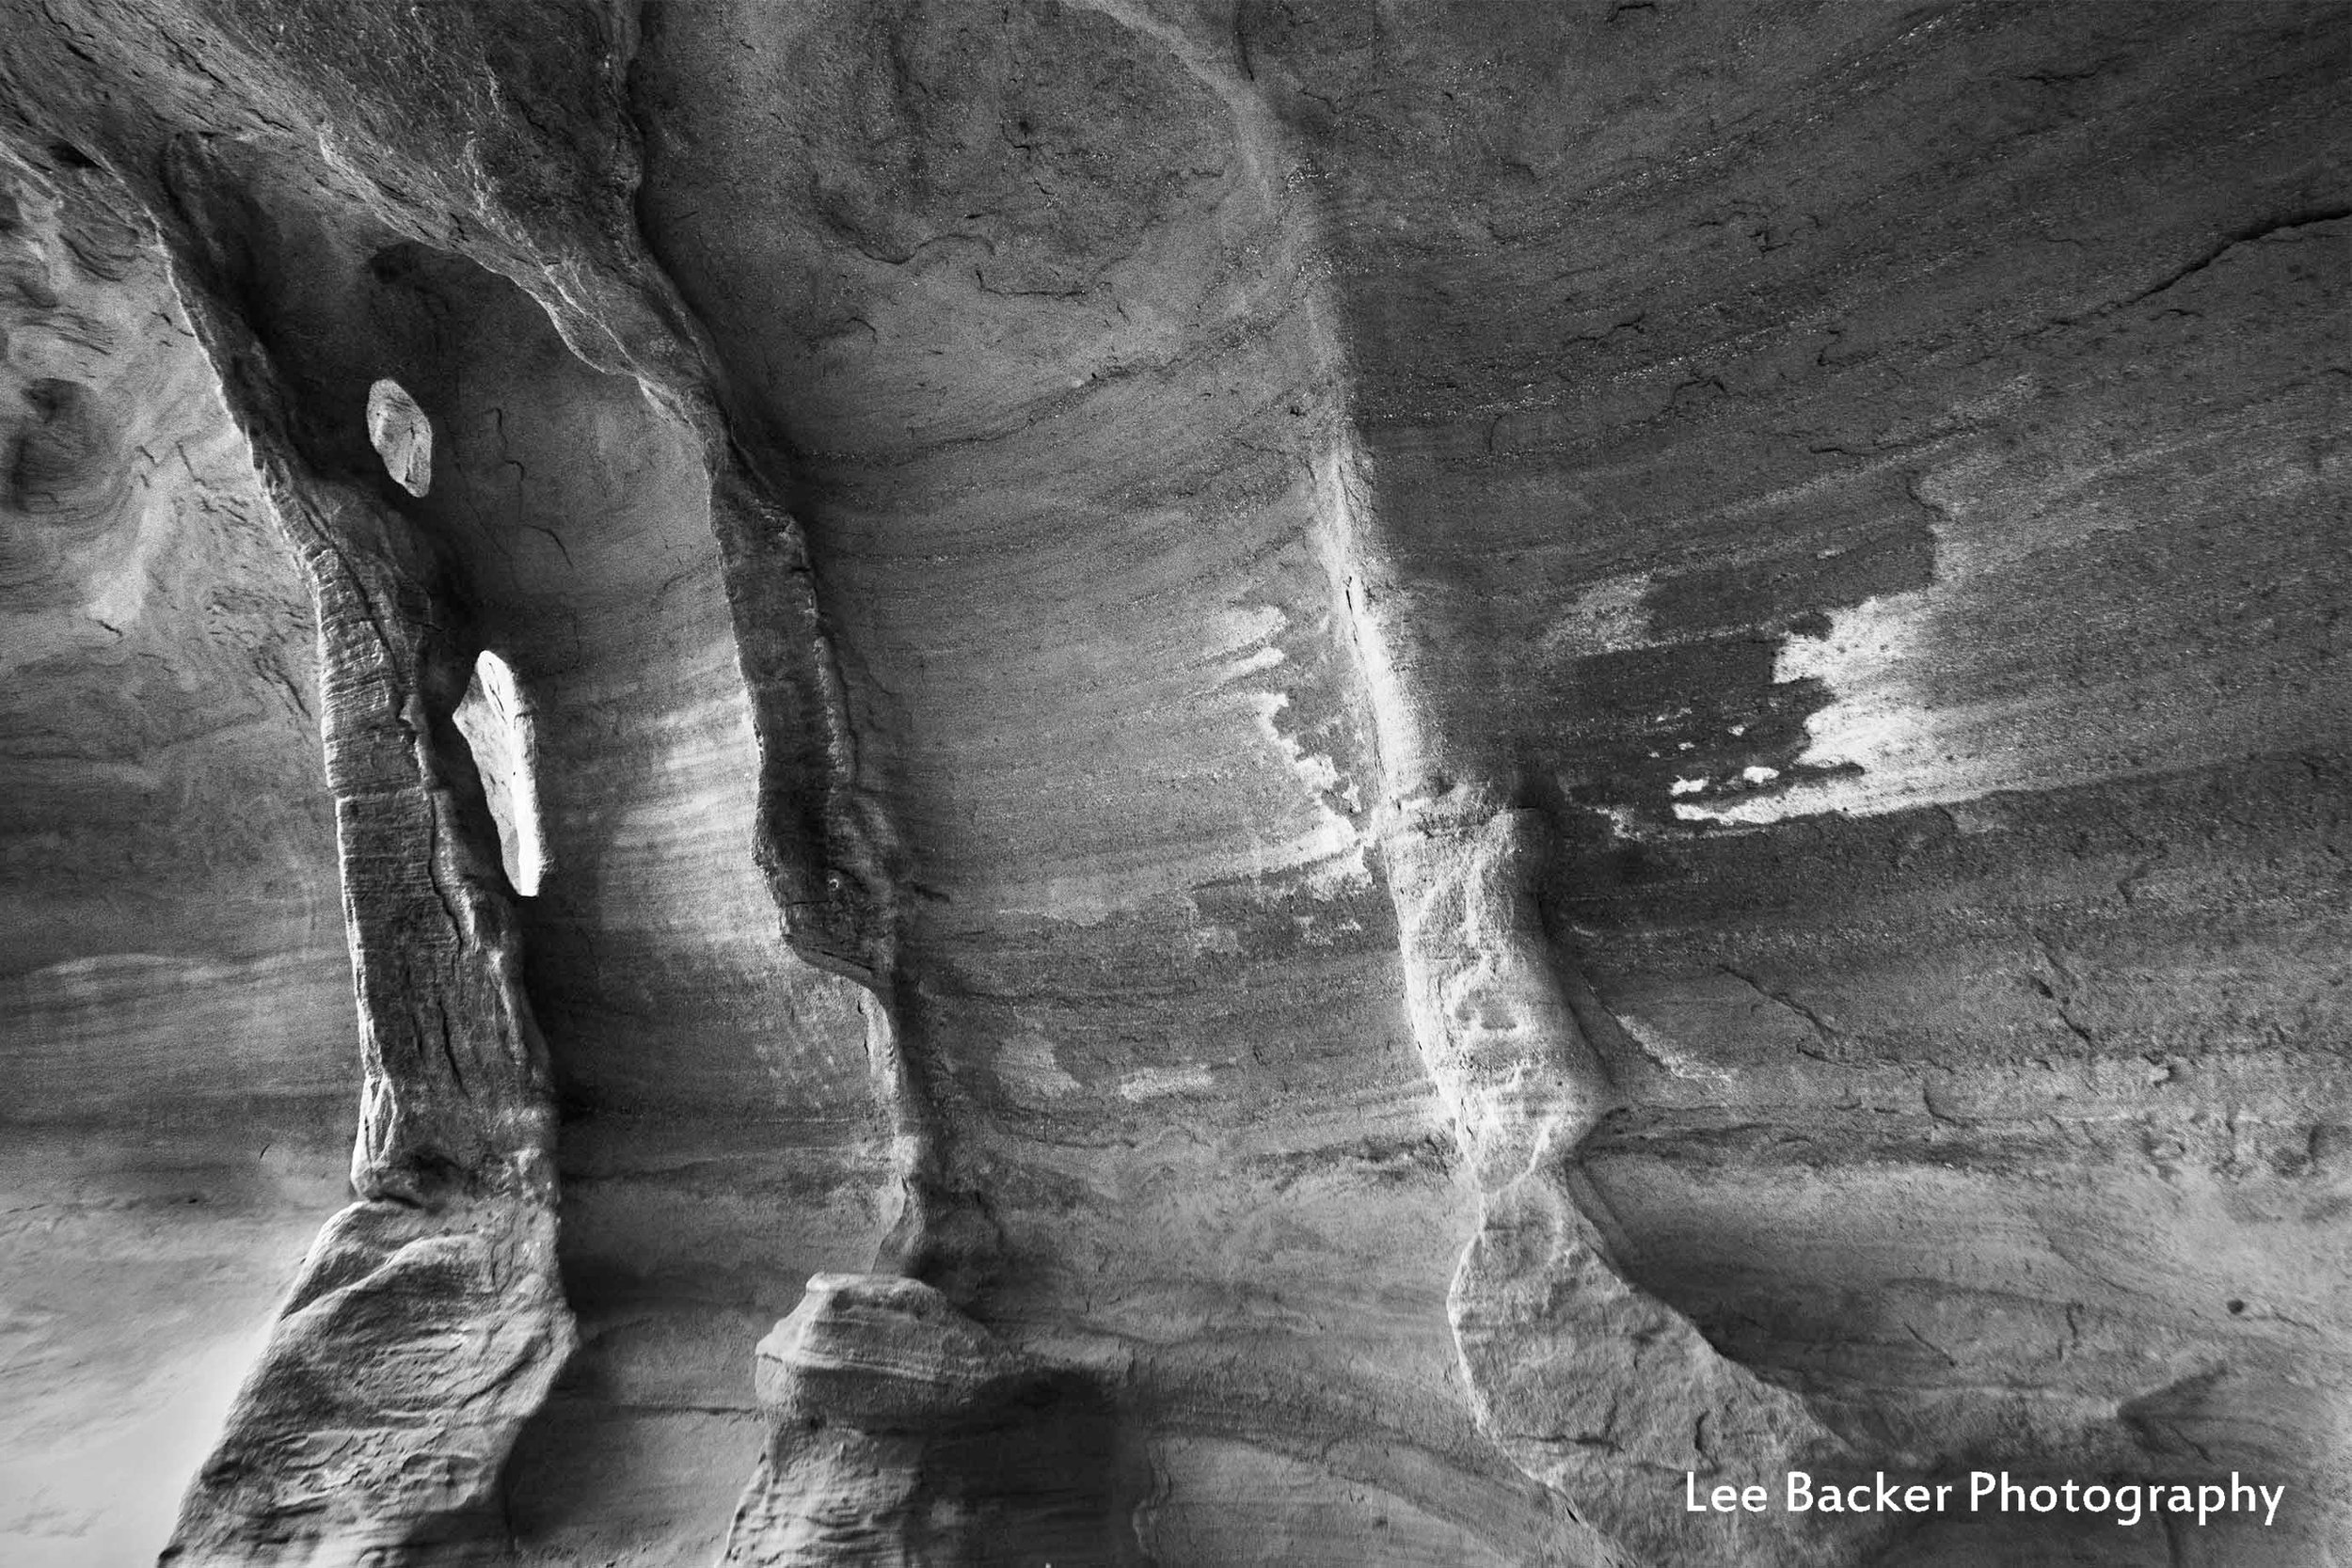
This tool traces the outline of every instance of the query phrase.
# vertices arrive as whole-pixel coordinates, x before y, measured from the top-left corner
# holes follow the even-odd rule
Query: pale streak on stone
[[[2111,493],[2145,457],[2136,450],[2110,460],[2072,462],[2048,476],[2010,474],[1997,455],[1980,451],[1963,453],[1925,473],[1914,485],[1915,499],[1933,511],[1935,582],[1832,610],[1823,637],[1789,637],[1775,657],[1774,682],[1820,681],[1833,699],[1806,720],[1807,744],[1796,760],[1800,767],[1845,770],[1804,780],[1785,790],[1673,808],[1677,819],[1755,827],[1825,812],[1871,816],[1930,805],[1951,806],[2006,790],[2074,785],[2139,769],[2113,754],[2159,750],[2183,763],[2199,749],[2190,744],[2157,747],[2137,721],[2112,734],[2081,722],[2080,693],[2058,687],[1969,698],[1946,666],[1966,643],[1972,598],[2043,556],[2107,535],[2129,536],[2145,525],[2141,517],[2116,502]],[[2026,394],[2013,387],[1954,413],[1991,418]],[[2220,755],[2230,739],[2201,743]],[[2227,438],[2215,434],[2199,442],[2218,447]],[[2227,463],[2234,455],[2216,450],[2210,461]]]
[[[1879,596],[1831,612],[1829,632],[1822,638],[1790,638],[1775,659],[1775,682],[1819,679],[1836,699],[1807,719],[1807,748],[1796,758],[1799,767],[1822,768],[1858,764],[1862,774],[1802,783],[1787,791],[1713,804],[1676,804],[1677,818],[1753,825],[1828,811],[1880,813],[1933,800],[1965,799],[1987,792],[1997,784],[1967,777],[1976,765],[1960,766],[1940,760],[1947,748],[1938,709],[1908,676],[1909,658],[1933,629],[1933,589]]]
[[[1653,583],[1653,574],[1644,571],[1610,578],[1581,593],[1542,639],[1542,652],[1548,660],[1594,657],[1651,644],[1648,614],[1644,604]]]
[[[1117,1091],[1122,1099],[1135,1102],[1177,1094],[1206,1091],[1214,1085],[1211,1073],[1205,1066],[1196,1064],[1181,1069],[1148,1069],[1129,1075],[1120,1082]]]

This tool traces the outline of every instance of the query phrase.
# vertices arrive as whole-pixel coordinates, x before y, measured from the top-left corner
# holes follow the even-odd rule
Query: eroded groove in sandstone
[[[737,650],[759,742],[759,786],[755,851],[794,951],[864,987],[868,1085],[888,1132],[894,1180],[882,1202],[892,1215],[876,1256],[914,1272],[986,1269],[990,1239],[973,1234],[969,1203],[952,1191],[946,1174],[938,1105],[923,1066],[905,1048],[899,1006],[903,867],[889,825],[869,792],[859,789],[857,753],[847,696],[802,525],[772,499],[743,447],[732,442],[713,452],[712,524],[721,546]],[[972,1257],[942,1262],[941,1249],[960,1243]]]

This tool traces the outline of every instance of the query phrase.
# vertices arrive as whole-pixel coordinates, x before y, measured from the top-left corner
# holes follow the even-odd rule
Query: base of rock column
[[[1118,1479],[1118,1418],[1107,1394],[1089,1377],[1050,1369],[1012,1350],[927,1284],[893,1276],[821,1275],[810,1279],[803,1304],[763,1340],[757,1352],[757,1394],[772,1427],[770,1443],[737,1513],[722,1562],[728,1568],[866,1567],[927,1568],[1002,1563],[1105,1564],[1144,1561],[1125,1525],[1129,1510]]]

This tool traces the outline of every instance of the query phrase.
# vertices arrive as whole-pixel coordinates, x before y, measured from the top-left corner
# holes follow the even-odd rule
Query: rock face
[[[350,1181],[358,1201],[328,1221],[282,1309],[280,1322],[188,1497],[165,1562],[345,1562],[441,1544],[490,1505],[499,1468],[574,1346],[571,1317],[556,1280],[552,1099],[544,1048],[523,992],[519,939],[488,800],[455,718],[473,651],[446,615],[454,589],[432,542],[404,517],[300,464],[288,413],[266,388],[238,375],[231,398],[252,436],[267,497],[309,578],[319,624],[326,778],[335,800],[347,930],[359,1007],[362,1095]],[[385,442],[381,395],[370,396],[368,428],[392,479],[413,497],[426,488],[417,463],[430,452],[401,416],[402,441]],[[255,350],[208,318],[216,359],[237,365]]]
[[[2,1557],[12,1563],[1569,1565],[2317,1565],[2352,1560],[2352,1086],[2347,1040],[2346,130],[2352,23],[2329,5],[1373,4],[1373,0],[688,0],[338,7],[269,0],[0,0],[0,668]],[[2275,1517],[1789,1512],[1781,1480],[1961,1481],[1979,1468],[2035,1483],[2284,1485]],[[1718,1484],[1771,1488],[1766,1513],[1687,1508]]]
[[[1128,1528],[1118,1477],[1118,1425],[1112,1404],[1084,1377],[1057,1377],[1009,1350],[927,1285],[899,1276],[817,1275],[803,1302],[759,1346],[757,1386],[772,1436],[736,1516],[723,1561],[732,1568],[803,1568],[817,1564],[1140,1560]]]

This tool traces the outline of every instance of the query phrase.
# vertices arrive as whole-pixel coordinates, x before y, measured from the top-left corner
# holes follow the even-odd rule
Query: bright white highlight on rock
[[[425,497],[431,484],[433,438],[430,420],[407,391],[392,379],[375,380],[369,391],[366,412],[366,424],[370,441],[383,460],[390,477],[413,497]]]
[[[536,749],[529,716],[511,669],[498,654],[485,650],[477,658],[475,674],[453,717],[472,753],[499,832],[501,858],[509,880],[521,896],[536,895],[542,879],[546,856],[536,782]]]
[[[1835,700],[1807,720],[1808,743],[1797,761],[1821,769],[1852,764],[1863,771],[1804,782],[1783,793],[1732,800],[1716,805],[1675,806],[1677,818],[1756,825],[1830,811],[1873,813],[1898,809],[1919,799],[1956,799],[1981,792],[1959,766],[1943,761],[1942,712],[1915,685],[1913,674],[1920,647],[1931,644],[1932,591],[1909,591],[1834,610],[1827,637],[1788,639],[1776,660],[1774,679],[1783,684],[1810,677],[1827,685]],[[1741,775],[1753,784],[1767,784],[1779,775],[1776,769],[1750,766]]]

